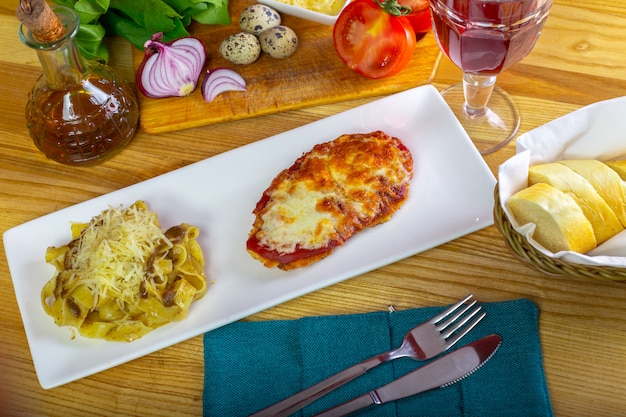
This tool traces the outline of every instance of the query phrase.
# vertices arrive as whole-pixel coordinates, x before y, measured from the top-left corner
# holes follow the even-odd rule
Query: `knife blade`
[[[499,347],[502,341],[500,335],[492,334],[464,346],[401,377],[390,383],[319,414],[314,417],[339,417],[371,405],[378,405],[410,396],[434,389],[451,385],[470,375],[483,365],[486,361],[490,359]]]

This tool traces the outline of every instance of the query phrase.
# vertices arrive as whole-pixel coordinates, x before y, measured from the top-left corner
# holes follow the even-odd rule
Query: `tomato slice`
[[[373,0],[356,0],[348,4],[341,13],[335,23],[333,32],[334,46],[339,56],[349,67],[365,77],[376,79],[390,76],[405,68],[412,57],[416,47],[416,35],[408,19],[404,16],[392,16]]]
[[[341,245],[336,241],[331,241],[326,246],[316,249],[304,249],[297,247],[295,251],[290,253],[280,253],[262,246],[256,236],[250,236],[247,241],[246,244],[247,249],[258,254],[266,259],[277,262],[281,264],[286,264],[297,261],[324,253],[331,249]]]

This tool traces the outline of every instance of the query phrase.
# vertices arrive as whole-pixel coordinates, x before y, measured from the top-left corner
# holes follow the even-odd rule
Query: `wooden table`
[[[470,292],[484,302],[529,297],[540,307],[540,331],[548,383],[556,416],[613,416],[626,414],[626,284],[546,277],[512,257],[495,227],[489,227],[423,253],[256,314],[251,320],[295,318],[310,315],[366,312],[386,309],[390,303],[397,309],[447,304]],[[41,70],[34,54],[19,42],[14,14],[17,0],[11,0],[0,5],[0,22],[4,30],[0,49],[0,232],[38,217],[229,150],[368,102],[363,99],[182,131],[174,134],[150,135],[140,132],[129,147],[115,159],[93,168],[69,168],[46,160],[31,143],[25,126],[23,112],[27,94]],[[15,416],[147,416],[156,415],[197,416],[202,415],[203,347],[200,336],[109,370],[51,390],[44,390],[38,385],[3,249],[0,256],[0,280],[3,300],[0,304],[2,352],[0,362],[0,414]],[[540,40],[530,56],[501,76],[498,83],[516,98],[524,114],[520,134],[589,103],[626,95],[626,0],[585,2],[557,0]],[[117,38],[113,43],[111,64],[124,76],[132,80],[131,47]],[[458,80],[460,75],[444,58],[438,69],[434,84],[440,88]],[[500,163],[514,154],[513,143],[485,159],[495,174]]]

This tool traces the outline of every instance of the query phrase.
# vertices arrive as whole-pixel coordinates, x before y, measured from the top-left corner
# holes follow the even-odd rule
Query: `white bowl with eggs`
[[[333,26],[338,16],[345,6],[348,4],[349,0],[324,0],[320,1],[312,0],[285,0],[281,1],[275,0],[259,0],[259,3],[266,5],[282,13],[290,15],[325,25]]]

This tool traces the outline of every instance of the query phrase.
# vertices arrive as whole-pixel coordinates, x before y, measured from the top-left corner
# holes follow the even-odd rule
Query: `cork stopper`
[[[49,43],[57,41],[63,37],[66,31],[61,21],[52,10],[45,0],[21,0],[16,11],[16,16],[21,23],[29,29],[35,39],[44,43]]]

